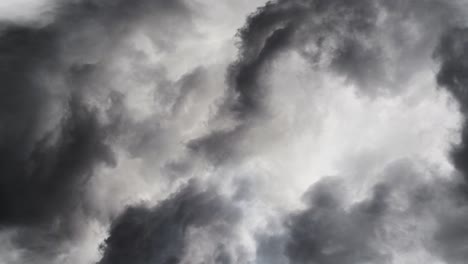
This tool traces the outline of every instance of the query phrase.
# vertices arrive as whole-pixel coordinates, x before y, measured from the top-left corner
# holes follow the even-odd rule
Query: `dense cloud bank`
[[[468,195],[468,98],[465,90],[468,86],[468,3],[463,0],[390,1],[380,0],[300,0],[254,1],[72,0],[21,4],[10,14],[0,13],[0,263],[149,263],[326,263],[464,263],[468,255]]]
[[[146,208],[138,206],[129,208],[115,220],[111,227],[109,238],[105,241],[106,245],[105,253],[100,263],[178,263],[186,250],[186,241],[191,229],[203,229],[206,233],[215,232],[223,236],[229,236],[240,216],[239,210],[214,192],[209,190],[201,191],[192,183],[167,200],[162,202],[155,208]],[[230,263],[230,256],[221,249],[225,246],[221,243],[206,261],[220,263]],[[219,242],[214,239],[214,243]],[[217,253],[218,249],[222,251]]]

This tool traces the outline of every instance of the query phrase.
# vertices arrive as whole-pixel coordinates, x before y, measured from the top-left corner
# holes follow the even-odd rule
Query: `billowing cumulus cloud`
[[[466,223],[468,219],[467,179],[468,57],[468,4],[463,0],[392,1],[376,0],[337,0],[213,1],[112,0],[22,1],[0,3],[0,29],[0,263],[142,263],[247,263],[316,264],[357,263],[464,263],[468,255]]]
[[[202,191],[192,183],[164,202],[162,202],[155,208],[148,208],[137,206],[129,208],[115,220],[111,227],[110,235],[105,242],[105,253],[100,263],[179,263],[186,251],[187,237],[192,229],[205,229],[207,233],[211,228],[225,236],[231,233],[240,216],[239,210],[234,206],[211,190]],[[231,263],[230,256],[223,252],[215,252],[213,258],[216,263]],[[224,247],[220,243],[219,248]]]

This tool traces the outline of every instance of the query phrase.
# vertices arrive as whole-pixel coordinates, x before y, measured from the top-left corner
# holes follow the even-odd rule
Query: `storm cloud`
[[[1,96],[1,157],[0,225],[4,228],[21,228],[18,243],[33,250],[58,247],[60,240],[75,236],[80,221],[77,212],[86,210],[85,188],[98,167],[103,165],[114,166],[116,161],[110,144],[115,133],[112,128],[119,118],[111,115],[107,121],[102,116],[106,112],[91,103],[93,97],[111,94],[112,88],[107,81],[106,70],[114,53],[135,26],[149,16],[141,16],[151,9],[156,13],[165,10],[181,16],[187,11],[183,3],[142,2],[128,7],[125,1],[115,2],[76,1],[68,3],[51,3],[57,16],[44,26],[24,25],[7,22],[2,23],[0,40]],[[28,228],[32,228],[31,237],[27,238]],[[33,238],[45,233],[43,240]],[[46,241],[48,236],[53,236],[53,243]],[[48,231],[34,231],[43,228]],[[160,41],[167,41],[161,36]]]
[[[468,3],[463,0],[442,1],[328,0],[220,1],[104,0],[42,1],[36,5],[25,0],[8,7],[11,12],[0,12],[0,245],[0,263],[138,263],[282,263],[286,264],[391,263],[463,263],[468,255],[467,209],[468,149],[468,32],[467,26]]]
[[[115,220],[110,229],[110,235],[105,242],[103,259],[98,263],[180,263],[187,249],[187,237],[192,229],[198,228],[203,229],[209,227],[224,235],[228,235],[240,217],[240,210],[211,190],[202,191],[192,182],[174,195],[154,208],[148,208],[144,206],[136,206],[129,208]],[[223,259],[230,256],[217,255],[213,252],[214,263],[233,263]]]

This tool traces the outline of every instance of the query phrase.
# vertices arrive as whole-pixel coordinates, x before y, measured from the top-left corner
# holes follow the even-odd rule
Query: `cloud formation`
[[[132,30],[145,19],[152,19],[144,14],[159,13],[182,15],[188,12],[184,4],[174,1],[167,3],[155,1],[131,5],[124,1],[114,2],[76,1],[68,3],[57,3],[52,7],[57,14],[52,21],[42,26],[24,25],[6,22],[2,25],[0,45],[2,94],[1,105],[1,142],[0,153],[1,189],[0,202],[1,206],[0,223],[4,228],[20,228],[19,246],[41,251],[45,248],[55,248],[61,239],[75,236],[77,225],[81,225],[77,212],[86,211],[85,188],[98,167],[104,164],[114,166],[116,161],[111,147],[114,123],[118,121],[117,116],[109,116],[107,121],[102,117],[107,113],[92,103],[93,98],[99,100],[99,96],[107,97],[112,91],[106,73],[113,55]],[[161,31],[159,42],[166,41]],[[29,227],[33,237],[27,237]],[[46,236],[54,236],[50,243]],[[36,227],[45,231],[35,231]],[[162,21],[160,17],[153,22]]]
[[[109,237],[105,242],[105,253],[99,263],[179,263],[187,250],[187,239],[191,229],[201,229],[210,228],[224,235],[228,235],[240,217],[240,211],[223,198],[211,190],[200,190],[193,182],[171,197],[154,208],[148,208],[137,206],[129,208],[115,220],[111,227]],[[213,252],[213,263],[231,263],[230,256],[225,253]]]
[[[438,263],[457,264],[466,261],[467,180],[468,54],[467,6],[464,1],[304,0],[246,1],[78,0],[43,2],[33,15],[18,6],[18,16],[0,14],[0,199],[0,263],[143,263],[291,263]]]

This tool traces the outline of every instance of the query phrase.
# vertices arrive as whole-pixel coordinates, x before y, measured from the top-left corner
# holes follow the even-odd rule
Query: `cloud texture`
[[[318,264],[411,263],[464,263],[468,255],[468,195],[468,53],[467,2],[463,0],[388,1],[382,0],[299,0],[251,1],[75,0],[71,1],[11,2],[11,12],[0,13],[0,263],[147,264],[250,263]]]

